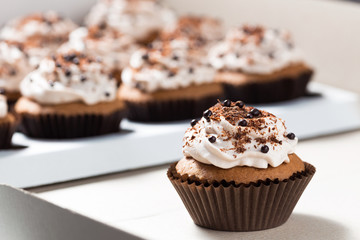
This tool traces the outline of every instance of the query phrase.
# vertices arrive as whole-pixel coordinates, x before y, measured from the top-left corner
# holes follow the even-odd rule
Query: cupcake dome
[[[114,77],[106,69],[100,60],[82,53],[76,52],[71,52],[64,54],[59,54],[42,60],[39,67],[25,77],[20,86],[23,97],[19,99],[15,106],[15,110],[22,120],[22,129],[24,133],[31,137],[40,138],[53,138],[57,139],[86,137],[100,135],[119,131],[120,120],[125,116],[125,104],[117,96],[117,83]]]
[[[183,141],[183,148],[184,158],[170,167],[168,171],[168,177],[177,191],[195,223],[200,226],[217,230],[230,231],[250,231],[261,230],[276,227],[284,223],[288,219],[301,195],[315,172],[315,167],[301,160],[293,151],[297,141],[295,134],[287,131],[283,120],[268,112],[244,105],[242,101],[234,102],[226,100],[205,111],[201,119],[191,121],[191,126],[186,132]]]
[[[33,69],[28,65],[28,60],[26,54],[22,50],[22,44],[18,43],[6,41],[0,41],[0,89],[4,90],[7,96],[8,100],[12,101],[16,100],[19,95],[20,95],[19,91],[19,87],[21,80]]]
[[[36,66],[42,58],[52,53],[63,43],[67,41],[69,33],[76,28],[76,24],[69,19],[61,17],[60,15],[52,11],[42,13],[38,13],[15,19],[7,23],[0,32],[0,39],[11,41],[15,41],[23,43],[24,50],[30,57],[30,63],[34,66]]]
[[[89,26],[106,24],[110,27],[115,29],[124,34],[132,37],[141,42],[148,42],[154,39],[163,27],[172,22],[175,21],[175,14],[168,8],[163,6],[156,0],[99,0],[97,4],[92,8],[86,19],[86,25]]]
[[[305,62],[303,57],[299,49],[294,44],[289,32],[282,30],[266,28],[262,26],[258,26],[244,25],[243,27],[231,29],[227,34],[224,40],[220,42],[211,48],[208,55],[209,61],[214,68],[218,70],[216,81],[221,82],[224,86],[227,98],[235,101],[240,98],[247,102],[254,103],[263,103],[283,101],[300,97],[306,95],[307,91],[307,85],[311,78],[313,71]]]
[[[105,66],[115,73],[114,74],[120,81],[120,74],[122,70],[128,63],[131,55],[138,47],[134,39],[121,33],[115,29],[110,28],[105,25],[99,26],[95,25],[89,28],[81,27],[73,31],[69,36],[69,41],[61,46],[58,52],[62,52],[77,51],[101,57]]]

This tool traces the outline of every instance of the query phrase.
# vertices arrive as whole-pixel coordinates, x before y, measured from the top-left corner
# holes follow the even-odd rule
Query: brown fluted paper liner
[[[295,174],[287,180],[279,181],[275,180],[271,181],[252,183],[247,185],[243,184],[237,185],[225,182],[209,184],[205,182],[199,182],[188,179],[186,180],[176,172],[174,163],[168,170],[168,176],[171,182],[180,196],[184,204],[195,223],[200,226],[216,230],[229,231],[254,231],[267,229],[276,227],[281,225],[287,221],[304,190],[310,181],[316,170],[312,165],[305,163],[305,171],[300,173]]]
[[[28,136],[35,138],[58,139],[78,138],[94,136],[117,132],[120,130],[120,123],[125,114],[124,109],[107,114],[93,114],[73,115],[47,114],[32,115],[28,114],[20,114],[21,122],[21,131]]]
[[[227,98],[233,101],[241,100],[247,103],[263,103],[284,101],[293,99],[307,95],[307,86],[314,72],[310,71],[293,78],[284,78],[272,81],[266,82],[254,82],[238,86],[230,84],[224,84],[225,93]]]
[[[14,121],[12,122],[4,122],[0,124],[0,149],[7,149],[11,147],[11,143],[12,137],[15,131],[16,127],[16,122]]]
[[[216,103],[217,99],[221,98],[220,94],[215,96],[210,96],[199,99],[182,99],[163,101],[155,101],[141,102],[125,101],[129,109],[128,117],[130,120],[144,122],[154,122],[175,121],[180,120],[191,119],[202,116],[203,111]]]

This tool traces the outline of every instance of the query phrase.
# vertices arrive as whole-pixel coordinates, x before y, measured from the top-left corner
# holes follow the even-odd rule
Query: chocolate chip
[[[215,143],[216,141],[216,137],[214,136],[209,137],[208,139],[211,143]]]
[[[225,101],[224,99],[223,106],[226,107],[230,107],[231,105],[231,101],[227,99]]]
[[[168,77],[173,77],[177,74],[175,72],[171,71],[168,73]]]
[[[291,139],[289,140],[294,140],[296,136],[295,135],[294,133],[288,133],[287,136],[287,138]]]
[[[56,84],[52,81],[49,82],[50,87],[54,87],[54,84]]]
[[[243,126],[244,127],[248,125],[246,124],[248,124],[246,120],[241,120],[238,124],[239,126]]]
[[[238,101],[234,104],[240,108],[243,108],[245,104],[243,103],[245,102],[239,101]]]
[[[261,147],[261,152],[263,153],[267,153],[269,151],[269,147],[266,145],[265,145]]]
[[[194,71],[194,68],[190,67],[188,70],[188,71],[191,75]]]
[[[190,123],[191,126],[193,127],[197,124],[198,120],[197,119],[193,119]]]
[[[9,72],[10,77],[11,76],[15,76],[17,73],[16,69],[11,69]]]
[[[110,93],[109,92],[105,92],[105,96],[108,97],[110,96]]]
[[[142,59],[146,61],[149,60],[149,55],[148,54],[144,54],[143,56],[142,54]]]
[[[61,68],[63,66],[58,62],[55,63],[56,67]]]
[[[65,71],[65,76],[70,77],[72,74],[71,70],[67,69]]]
[[[64,60],[69,62],[73,60],[76,56],[76,54],[67,54],[69,55],[65,55],[63,56]]]
[[[204,111],[203,116],[208,122],[210,121],[210,117],[212,114],[213,113],[209,110],[205,110],[207,111]]]
[[[179,60],[179,57],[176,55],[175,54],[172,58],[172,60],[177,61]]]
[[[79,59],[76,57],[71,61],[75,64],[77,65],[81,64],[80,63]]]
[[[258,109],[254,108],[255,109],[252,109],[250,113],[254,116],[256,117],[260,115],[261,113]]]
[[[81,82],[85,82],[87,79],[87,77],[83,75],[81,75],[80,80]]]
[[[253,114],[249,113],[246,115],[246,118],[253,118],[254,117]]]

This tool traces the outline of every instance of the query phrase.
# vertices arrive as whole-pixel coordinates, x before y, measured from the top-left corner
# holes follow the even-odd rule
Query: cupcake
[[[4,40],[20,42],[24,44],[24,50],[29,55],[32,66],[36,66],[42,58],[50,55],[63,43],[68,40],[68,34],[76,28],[76,24],[69,19],[64,18],[58,15],[56,12],[50,11],[42,13],[38,13],[15,19],[7,23],[0,32],[0,39]]]
[[[174,42],[159,42],[151,48],[142,48],[135,52],[131,57],[129,66],[122,71],[122,79],[123,83],[119,92],[121,97],[127,104],[129,108],[129,114],[128,118],[132,120],[149,122],[160,121],[170,121],[186,119],[190,119],[201,115],[203,109],[212,105],[216,100],[222,96],[222,88],[221,84],[213,82],[215,73],[214,69],[210,66],[191,57],[186,47],[179,46]]]
[[[297,98],[303,96],[307,93],[307,85],[311,78],[313,71],[304,61],[301,52],[296,48],[288,31],[266,28],[259,26],[254,26],[244,25],[243,27],[231,29],[227,34],[224,40],[213,47],[209,52],[209,61],[218,71],[216,81],[224,84],[226,95],[231,100],[236,100],[240,98],[247,102],[254,103],[264,103],[282,101]]]
[[[21,81],[32,69],[28,63],[28,60],[26,55],[22,50],[21,44],[13,42],[5,41],[0,41],[0,89],[6,94],[7,100],[11,103],[15,102],[20,96],[20,92],[19,87]]]
[[[226,99],[223,103],[219,103],[204,112],[203,116],[199,121],[193,120],[183,139],[183,150],[184,158],[170,167],[168,171],[168,177],[177,191],[195,223],[200,226],[217,230],[232,231],[250,231],[261,230],[276,227],[286,222],[305,188],[315,172],[315,167],[303,161],[293,152],[298,141],[295,134],[287,131],[284,121],[268,112],[245,106],[242,101],[234,102]]]
[[[222,22],[217,19],[212,18],[208,17],[192,16],[182,16],[175,22],[169,25],[161,32],[160,37],[160,41],[171,41],[175,40],[180,41],[185,41],[189,46],[192,50],[202,53],[200,54],[206,54],[210,47],[215,43],[223,38],[224,30]]]
[[[119,31],[120,32],[135,39],[141,43],[149,43],[157,37],[162,28],[176,20],[175,15],[170,9],[162,5],[156,0],[99,0],[97,4],[91,9],[85,21],[87,26],[91,27],[91,26],[96,25],[100,26],[104,24]]]
[[[128,64],[131,55],[138,47],[134,39],[121,33],[115,29],[112,29],[104,25],[99,26],[95,25],[89,28],[81,27],[75,30],[70,34],[68,42],[62,45],[58,51],[61,52],[67,52],[73,50],[101,57],[104,64],[113,74],[116,79],[121,83],[121,70]]]
[[[105,134],[119,131],[119,125],[125,110],[125,106],[123,102],[117,98],[117,90],[116,81],[109,72],[104,71],[104,65],[96,59],[82,53],[73,52],[65,54],[60,54],[43,59],[40,63],[38,68],[26,76],[20,85],[20,89],[23,96],[18,101],[15,106],[16,113],[20,116],[22,123],[22,130],[27,136],[38,138],[52,138],[56,139],[85,137]]]
[[[7,101],[5,96],[0,94],[0,149],[5,149],[10,147],[11,145],[11,140],[13,135],[15,131],[16,123],[15,117],[12,114],[8,113],[8,108]]]

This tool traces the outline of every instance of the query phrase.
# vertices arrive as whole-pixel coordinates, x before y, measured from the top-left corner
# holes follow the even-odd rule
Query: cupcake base
[[[218,183],[199,182],[184,178],[177,173],[175,168],[176,163],[170,167],[167,174],[171,182],[180,196],[195,224],[210,229],[225,231],[257,231],[276,227],[281,225],[287,221],[304,190],[310,181],[316,170],[313,166],[305,162],[305,171],[296,173],[288,179],[281,181],[275,180],[259,181],[255,183],[237,185],[232,182],[223,181]]]
[[[241,100],[245,102],[254,104],[263,103],[277,102],[289,100],[301,97],[307,95],[307,86],[313,74],[313,70],[305,65],[300,64],[298,65],[290,66],[278,72],[267,75],[256,75],[233,72],[219,72],[216,78],[217,81],[223,83],[226,97],[233,101]]]
[[[7,149],[11,147],[11,143],[12,137],[15,131],[16,125],[16,121],[14,116],[10,114],[9,114],[4,118],[0,119],[0,149]]]
[[[79,138],[102,135],[121,131],[120,130],[120,123],[122,118],[126,116],[126,111],[123,102],[117,100],[113,102],[102,103],[92,106],[79,103],[73,103],[61,105],[49,106],[42,106],[26,98],[21,98],[17,103],[15,107],[16,112],[20,118],[21,122],[21,131],[26,135],[34,138],[57,139]]]
[[[222,88],[220,84],[203,84],[205,85],[193,86],[181,89],[161,91],[154,93],[144,93],[139,90],[125,86],[121,86],[119,93],[119,95],[125,102],[129,110],[128,118],[133,121],[148,122],[156,122],[173,121],[191,119],[201,116],[204,110],[205,110],[216,103],[217,99],[222,98],[223,94]]]

